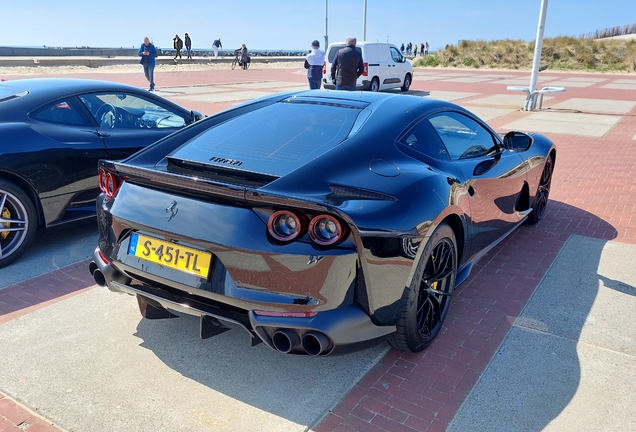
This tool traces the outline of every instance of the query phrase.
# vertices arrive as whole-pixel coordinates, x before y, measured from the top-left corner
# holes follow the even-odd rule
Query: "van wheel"
[[[372,79],[372,80],[370,88],[370,91],[374,92],[378,92],[380,87],[379,81],[377,77],[376,77]]]
[[[407,92],[409,90],[411,83],[411,75],[409,74],[408,73],[405,77],[403,85],[401,88],[402,93],[403,92]]]

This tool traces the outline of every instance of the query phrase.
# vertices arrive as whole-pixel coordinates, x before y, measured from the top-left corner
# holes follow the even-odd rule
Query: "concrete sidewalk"
[[[187,319],[147,323],[135,311],[134,299],[92,287],[91,276],[77,268],[54,270],[30,280],[18,280],[0,290],[0,391],[66,430],[308,430],[406,431],[445,430],[569,430],[634,429],[636,382],[634,318],[636,219],[636,75],[551,73],[540,76],[540,85],[567,86],[567,92],[545,98],[542,112],[521,112],[524,96],[507,91],[506,85],[528,84],[529,72],[434,69],[416,69],[411,94],[451,100],[482,116],[497,130],[517,129],[541,131],[553,139],[559,148],[547,217],[534,227],[522,227],[480,261],[467,281],[456,291],[443,333],[429,349],[416,355],[379,347],[353,356],[335,357],[322,362],[295,361],[260,348],[250,348],[239,331],[201,342]],[[210,114],[247,99],[279,91],[306,88],[305,70],[299,69],[254,69],[246,71],[161,72],[156,77],[160,94],[184,106]],[[0,431],[35,417],[0,398]],[[142,73],[100,74],[97,68],[73,76],[109,79],[145,87]],[[0,269],[0,280],[12,269]]]
[[[568,240],[513,326],[511,330],[452,422],[450,431],[566,431],[636,430],[636,251],[636,246],[572,235]]]

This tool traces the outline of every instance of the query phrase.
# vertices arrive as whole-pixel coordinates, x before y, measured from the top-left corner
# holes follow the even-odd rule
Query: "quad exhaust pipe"
[[[273,334],[272,341],[273,346],[277,351],[288,354],[301,345],[308,355],[317,356],[323,354],[331,348],[332,344],[329,338],[323,333],[315,331],[309,331],[302,336],[302,339],[296,331],[289,329],[279,329]]]

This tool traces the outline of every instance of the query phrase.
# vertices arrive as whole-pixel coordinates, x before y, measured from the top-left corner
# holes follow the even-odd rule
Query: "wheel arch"
[[[21,189],[27,194],[35,208],[38,216],[37,225],[37,230],[45,230],[44,216],[43,211],[39,197],[37,192],[29,182],[23,178],[13,173],[5,171],[0,170],[0,179],[2,179],[13,183]]]

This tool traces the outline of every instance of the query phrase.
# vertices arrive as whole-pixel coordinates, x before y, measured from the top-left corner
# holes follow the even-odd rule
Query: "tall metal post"
[[[542,0],[536,39],[531,78],[528,97],[526,101],[525,110],[528,111],[532,110],[536,107],[537,94],[535,94],[538,78],[538,74],[540,66],[543,38],[544,34],[546,14],[547,12],[548,0]]]
[[[328,42],[328,0],[326,0],[325,3],[325,26],[326,24],[325,32],[325,37],[324,35],[325,42],[324,47],[325,53],[329,43]]]
[[[367,8],[367,0],[364,0],[364,4],[363,21],[363,34],[362,41],[366,41],[366,26]]]

